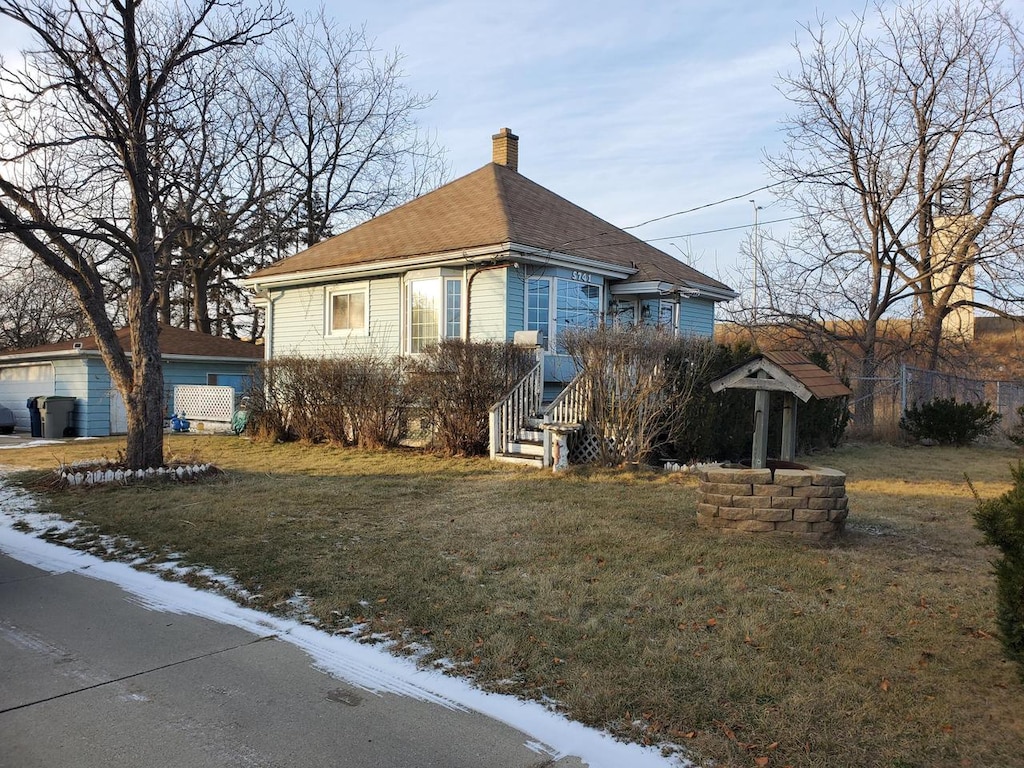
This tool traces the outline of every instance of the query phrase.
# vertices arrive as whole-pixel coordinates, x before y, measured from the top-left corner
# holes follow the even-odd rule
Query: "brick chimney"
[[[510,129],[506,127],[501,129],[498,133],[492,136],[493,148],[493,163],[505,166],[514,171],[518,171],[518,136],[512,133]]]

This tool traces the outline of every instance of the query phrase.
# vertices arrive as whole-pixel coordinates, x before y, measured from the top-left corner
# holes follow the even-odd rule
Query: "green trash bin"
[[[75,397],[55,396],[48,396],[39,399],[43,438],[58,438],[73,436],[74,429],[73,424],[73,413],[76,401]]]

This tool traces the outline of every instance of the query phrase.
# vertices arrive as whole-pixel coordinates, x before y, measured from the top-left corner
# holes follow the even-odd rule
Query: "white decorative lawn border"
[[[219,469],[210,463],[183,464],[135,470],[127,469],[107,460],[77,461],[69,465],[63,465],[55,472],[67,486],[88,486],[104,484],[126,484],[148,480],[163,479],[182,481],[196,480],[206,476],[219,473]]]

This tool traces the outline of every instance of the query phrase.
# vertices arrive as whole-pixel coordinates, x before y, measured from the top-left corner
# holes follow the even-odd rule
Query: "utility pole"
[[[761,207],[756,204],[756,200],[750,199],[749,201],[753,207],[752,253],[753,269],[752,314],[756,322],[757,315],[758,297],[758,278],[760,258],[759,215]]]

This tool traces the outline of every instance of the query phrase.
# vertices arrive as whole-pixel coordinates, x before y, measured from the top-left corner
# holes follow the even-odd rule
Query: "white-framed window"
[[[406,283],[408,327],[408,351],[414,354],[420,353],[444,338],[462,338],[464,323],[463,283],[461,277],[448,277],[412,278]]]
[[[660,298],[640,300],[640,320],[643,325],[661,328],[665,330],[674,331],[676,327],[676,302]]]
[[[555,351],[564,351],[558,337],[571,328],[595,328],[599,325],[602,314],[602,290],[600,285],[561,278],[538,277],[527,279],[526,316],[526,329],[543,331],[547,340],[547,349]]]
[[[631,300],[615,299],[610,302],[608,313],[608,320],[613,326],[620,327],[631,327],[635,325],[636,321],[636,302]]]
[[[545,340],[551,340],[551,277],[527,278],[526,315],[526,330],[541,331]]]
[[[341,336],[352,335],[366,335],[368,331],[369,305],[368,287],[366,283],[328,290],[326,305],[326,323],[327,335]]]

